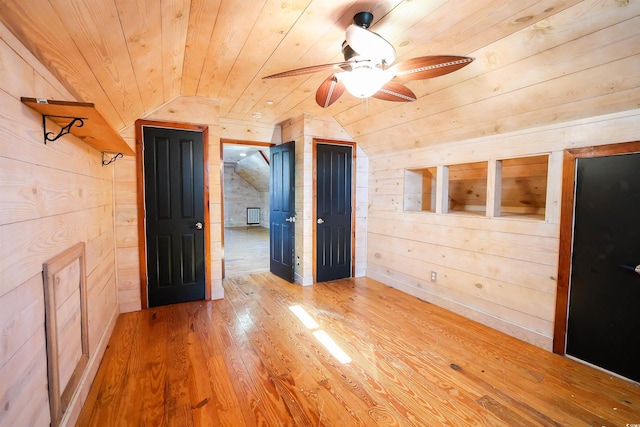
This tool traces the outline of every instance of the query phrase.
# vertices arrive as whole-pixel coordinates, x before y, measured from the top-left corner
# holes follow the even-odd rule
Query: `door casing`
[[[559,254],[556,305],[553,344],[553,352],[562,355],[566,355],[566,343],[572,256],[575,193],[576,159],[634,153],[640,153],[640,141],[565,150],[563,164],[562,200],[561,207]]]
[[[209,147],[208,132],[208,126],[191,124],[144,120],[136,120],[135,125],[136,154],[137,196],[138,226],[138,238],[141,300],[142,309],[148,308],[147,250],[146,241],[145,191],[143,148],[143,126],[154,127],[169,129],[188,130],[201,132],[203,137],[204,189],[204,225],[205,293],[205,300],[211,299],[211,254],[210,231],[209,184],[208,151]]]
[[[313,138],[312,163],[312,172],[313,176],[312,191],[312,200],[317,200],[317,144],[342,145],[347,145],[352,147],[352,166],[351,189],[352,208],[351,215],[351,278],[355,273],[355,263],[356,247],[355,243],[356,227],[355,217],[356,207],[356,142]],[[312,244],[313,250],[313,282],[316,283],[317,279],[317,224],[315,219],[317,218],[317,210],[316,203],[312,203],[312,210],[313,240]]]

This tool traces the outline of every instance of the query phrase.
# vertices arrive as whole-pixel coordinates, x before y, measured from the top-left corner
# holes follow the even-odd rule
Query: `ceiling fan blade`
[[[373,96],[375,98],[387,101],[402,102],[411,102],[416,101],[417,97],[410,89],[403,85],[399,83],[392,82],[388,82],[383,85],[381,89],[376,92]]]
[[[262,79],[267,79],[287,77],[323,71],[336,69],[347,70],[351,70],[351,62],[346,62],[332,63],[312,66],[296,69],[290,70],[275,74],[264,77]]]
[[[319,87],[316,93],[316,100],[317,104],[323,108],[326,108],[333,104],[344,93],[345,89],[345,85],[339,80],[335,74],[325,80]]]
[[[390,70],[395,74],[395,78],[404,81],[426,79],[436,77],[450,73],[459,69],[471,63],[476,58],[462,56],[446,55],[428,56],[414,58],[400,63],[394,66]]]

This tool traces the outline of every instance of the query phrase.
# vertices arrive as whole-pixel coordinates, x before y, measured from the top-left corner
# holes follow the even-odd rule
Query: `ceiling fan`
[[[359,12],[354,17],[354,22],[346,29],[346,39],[341,46],[345,61],[295,69],[263,77],[265,79],[287,77],[330,70],[339,70],[326,79],[319,87],[316,93],[316,101],[321,107],[326,108],[333,104],[346,90],[356,97],[361,98],[372,97],[386,101],[407,102],[415,101],[417,97],[409,88],[400,83],[400,81],[427,79],[451,73],[471,63],[475,58],[463,56],[443,55],[416,57],[391,66],[396,58],[395,49],[387,40],[368,29],[373,21],[373,14],[369,12]]]

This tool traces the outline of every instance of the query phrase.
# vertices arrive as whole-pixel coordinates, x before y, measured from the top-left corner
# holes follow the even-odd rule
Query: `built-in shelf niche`
[[[404,211],[459,214],[483,216],[492,218],[506,217],[541,220],[545,220],[547,197],[547,185],[549,170],[549,154],[533,156],[419,168],[404,169]]]
[[[458,164],[445,166],[445,174],[448,178],[446,212],[475,214],[482,215],[486,215],[487,191],[488,162],[476,162],[472,163]]]
[[[549,155],[543,155],[533,156],[500,160],[496,161],[496,199],[494,217],[517,216],[545,220],[548,169]]]
[[[437,178],[437,167],[429,167],[431,168],[409,169],[405,169],[404,206],[405,211],[418,211],[435,212],[436,200]]]

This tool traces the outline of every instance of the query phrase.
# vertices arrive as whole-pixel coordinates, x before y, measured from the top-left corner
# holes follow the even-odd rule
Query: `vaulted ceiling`
[[[569,120],[639,107],[640,2],[636,0],[381,0],[0,0],[0,20],[65,86],[78,101],[93,102],[117,131],[180,95],[219,99],[221,120],[275,124],[306,112],[333,117],[366,148],[378,153],[395,134],[407,139],[402,148],[424,145],[426,138],[454,139],[508,131],[561,120]],[[423,55],[450,54],[474,56],[476,61],[459,71],[430,80],[406,83],[420,97],[417,102],[397,104],[373,99],[364,102],[347,94],[326,110],[315,104],[315,91],[330,71],[265,81],[263,76],[290,69],[342,60],[341,45],[354,13],[370,10],[375,16],[371,29],[388,39],[396,48],[399,61]]]

